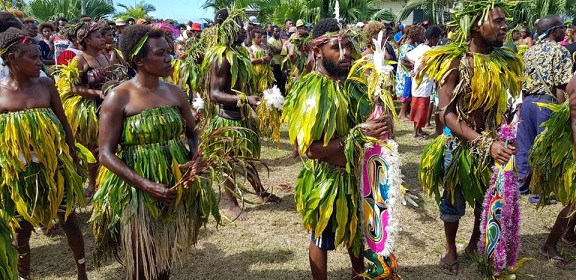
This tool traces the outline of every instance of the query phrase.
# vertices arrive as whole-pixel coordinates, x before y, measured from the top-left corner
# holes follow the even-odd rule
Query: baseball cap
[[[250,24],[256,25],[260,25],[260,24],[256,16],[250,16],[249,19]]]
[[[299,27],[304,26],[304,22],[300,19],[298,19],[295,25],[297,27]]]
[[[404,25],[402,24],[401,24],[398,26],[399,30],[403,30],[404,29]]]
[[[288,33],[293,33],[298,32],[297,27],[293,26],[288,29]]]
[[[123,19],[119,18],[115,20],[115,25],[118,26],[125,26],[126,24],[126,23]]]
[[[193,23],[191,29],[193,31],[202,31],[201,24],[199,23]]]
[[[362,22],[358,22],[356,25],[356,27],[360,28],[364,27],[365,24]]]

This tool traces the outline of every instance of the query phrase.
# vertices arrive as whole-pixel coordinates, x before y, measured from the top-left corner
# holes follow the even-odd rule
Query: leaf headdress
[[[453,19],[453,21],[448,23],[447,27],[455,29],[455,36],[454,41],[460,43],[466,43],[470,38],[470,37],[474,22],[479,19],[478,25],[487,20],[488,20],[489,12],[495,7],[500,7],[506,15],[510,14],[510,11],[520,3],[526,1],[522,0],[460,0],[451,11]]]
[[[240,24],[247,21],[246,15],[243,9],[238,9],[233,6],[228,9],[228,17],[218,24],[216,33],[217,43],[223,45],[228,46],[232,46],[236,40],[237,35],[243,26]],[[219,20],[217,17],[216,19],[217,23]]]

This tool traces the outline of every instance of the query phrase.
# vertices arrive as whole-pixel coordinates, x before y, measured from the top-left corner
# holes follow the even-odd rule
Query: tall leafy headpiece
[[[228,17],[219,22],[223,19],[216,18],[217,26],[217,44],[232,46],[236,40],[238,33],[243,26],[241,26],[241,22],[247,22],[246,14],[243,9],[238,9],[233,6],[228,9]]]
[[[510,15],[510,10],[515,7],[520,3],[526,1],[522,0],[462,0],[456,3],[455,7],[451,10],[453,21],[448,23],[448,27],[455,28],[455,35],[454,42],[465,43],[470,39],[471,30],[472,31],[474,22],[479,19],[478,23],[479,25],[488,20],[489,12],[495,7],[500,7],[506,15]]]

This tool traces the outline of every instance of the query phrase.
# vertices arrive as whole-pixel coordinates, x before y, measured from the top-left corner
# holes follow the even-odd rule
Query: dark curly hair
[[[439,38],[443,33],[443,31],[441,27],[437,25],[430,25],[426,30],[424,34],[424,38],[426,39]]]
[[[49,28],[52,32],[57,29],[55,27],[55,26],[49,22],[44,22],[38,25],[38,32],[41,33],[44,28]]]
[[[0,32],[4,32],[5,31],[11,27],[18,28],[22,28],[23,26],[22,22],[13,14],[8,12],[2,11],[0,11]]]
[[[0,56],[3,60],[5,65],[8,65],[8,58],[7,60],[9,54],[14,54],[18,57],[22,54],[23,50],[22,46],[25,44],[31,44],[36,46],[37,42],[34,38],[28,37],[28,33],[24,31],[14,27],[10,27],[5,31],[0,33],[0,49],[7,50]]]
[[[127,61],[133,69],[137,68],[134,62],[134,58],[141,58],[147,55],[149,49],[148,44],[144,44],[140,50],[134,57],[130,57],[131,52],[136,48],[142,37],[147,35],[148,39],[155,38],[165,38],[165,31],[161,29],[155,29],[148,25],[130,25],[124,30],[121,35],[119,48],[123,54]]]
[[[328,19],[323,19],[316,24],[313,29],[313,31],[312,38],[315,39],[319,37],[324,35],[329,32],[336,32],[340,31],[340,27],[337,20],[333,18],[326,18]]]
[[[372,21],[365,25],[362,31],[363,32],[366,39],[366,45],[370,46],[374,45],[372,39],[374,38],[375,39],[379,33],[380,31],[385,30],[385,26],[383,23],[376,21]]]
[[[417,25],[408,25],[404,30],[405,37],[408,38],[412,39],[414,42],[416,38],[424,35],[425,29],[423,26]]]

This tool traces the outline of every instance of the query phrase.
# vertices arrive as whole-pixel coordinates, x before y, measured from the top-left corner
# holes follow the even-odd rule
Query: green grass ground
[[[190,261],[173,270],[173,279],[310,279],[307,248],[310,236],[302,226],[300,215],[296,212],[292,192],[273,189],[284,200],[278,204],[247,205],[247,210],[251,220],[217,227],[213,223],[203,230]],[[434,200],[422,193],[416,177],[419,164],[419,157],[424,147],[430,140],[412,140],[410,123],[399,123],[397,127],[397,136],[403,163],[404,184],[419,196],[419,207],[402,207],[400,220],[402,229],[395,250],[399,265],[399,274],[405,279],[482,279],[467,259],[460,258],[460,274],[456,276],[445,276],[438,268],[437,264],[444,247],[443,229]],[[544,241],[561,206],[553,205],[537,211],[523,195],[521,205],[521,246],[520,257],[535,257],[536,261],[527,263],[521,272],[534,275],[533,279],[576,279],[576,272],[557,269],[538,254],[538,248]],[[74,265],[64,236],[48,237],[39,232],[32,235],[32,266],[34,279],[75,279]],[[300,159],[286,158],[291,151],[285,131],[281,145],[263,143],[263,159],[270,168],[269,176],[262,174],[264,184],[269,187],[281,184],[294,184],[301,165]],[[122,268],[117,262],[109,261],[97,271],[92,264],[93,236],[88,222],[90,208],[80,210],[80,218],[86,244],[87,264],[90,279],[122,279]],[[341,248],[329,254],[329,279],[350,279],[351,273],[347,252]],[[468,208],[468,213],[461,221],[461,227],[457,238],[459,250],[463,250],[469,237],[472,224],[472,211]],[[563,246],[559,249],[572,261],[576,260],[576,249]],[[222,201],[221,208],[227,207],[226,201]]]

